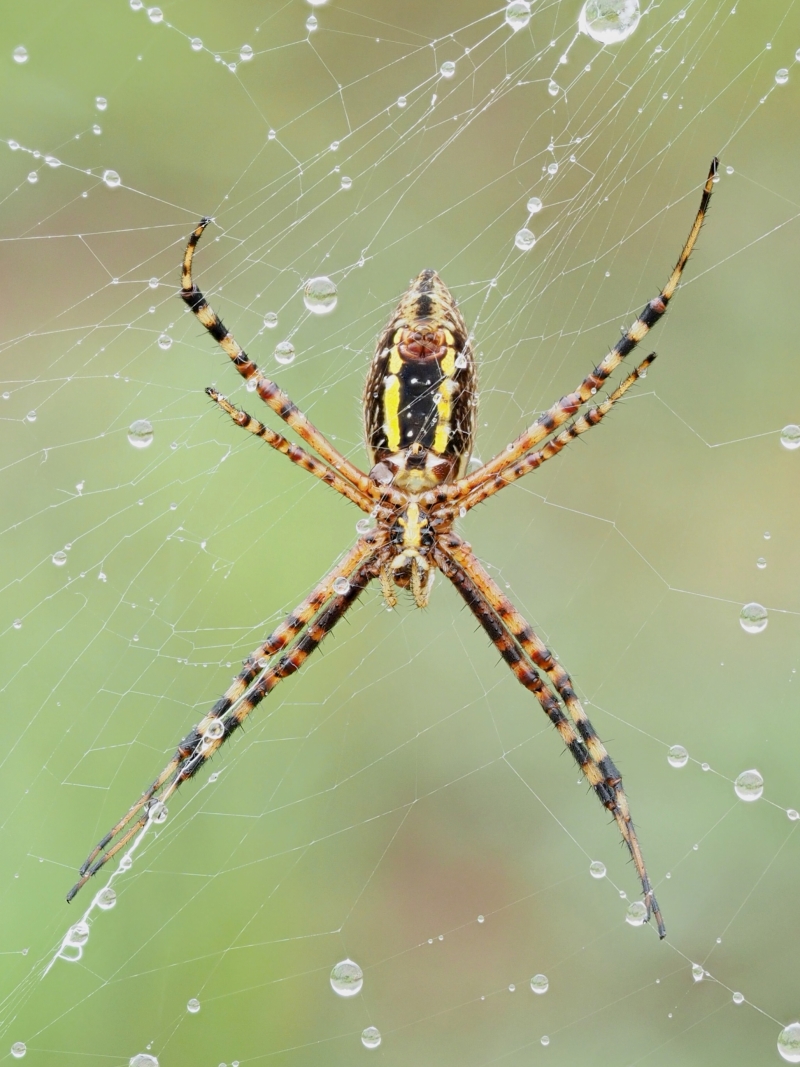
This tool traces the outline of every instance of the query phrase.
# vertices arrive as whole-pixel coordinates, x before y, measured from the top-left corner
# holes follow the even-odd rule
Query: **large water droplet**
[[[158,338],[158,347],[165,351],[169,349],[172,345],[173,341],[171,337],[166,333],[162,333]]]
[[[541,995],[546,993],[549,988],[549,979],[543,974],[536,974],[531,978],[530,983],[531,990],[536,994]]]
[[[363,973],[358,964],[348,958],[334,965],[330,975],[330,984],[335,993],[343,997],[350,997],[359,993],[363,985]]]
[[[792,1063],[800,1063],[800,1022],[795,1022],[790,1024],[782,1030],[778,1038],[777,1045],[778,1050],[782,1058],[786,1061]]]
[[[647,918],[647,909],[645,903],[639,900],[631,902],[626,911],[626,922],[630,925],[635,927],[642,926]]]
[[[13,1058],[22,1058],[26,1055],[27,1049],[25,1042],[15,1042],[11,1047],[10,1051]]]
[[[94,903],[102,910],[110,910],[116,905],[117,897],[115,890],[107,886],[100,890],[95,896]]]
[[[289,364],[295,359],[296,352],[292,343],[288,340],[284,340],[276,345],[274,352],[274,356],[277,362],[284,365]]]
[[[763,794],[764,781],[762,776],[758,770],[754,769],[749,769],[740,773],[735,780],[734,785],[734,789],[737,796],[744,801],[750,802],[758,800]]]
[[[197,37],[193,37],[190,41],[190,45],[193,51],[200,51],[203,47],[203,43],[201,39]]]
[[[278,315],[274,312],[267,312],[264,316],[263,323],[264,327],[271,329],[276,327],[278,323]]]
[[[338,576],[333,583],[333,590],[338,595],[344,595],[348,593],[350,589],[350,582],[345,576]]]
[[[743,1003],[745,999],[744,995],[740,992],[734,992],[732,995],[732,999],[734,1004],[739,1005]]]
[[[694,982],[699,982],[703,980],[705,976],[705,972],[703,967],[697,963],[693,963],[691,967],[691,971]]]
[[[63,550],[59,550],[53,554],[52,561],[54,565],[60,567],[64,565],[67,561],[67,554]]]
[[[201,1009],[201,1005],[199,999],[195,998],[191,998],[187,1003],[187,1012],[194,1014],[198,1013]]]
[[[515,32],[526,27],[529,24],[531,16],[531,8],[530,3],[525,0],[513,0],[507,6],[505,13],[505,21]]]
[[[454,61],[445,61],[440,68],[440,75],[444,78],[449,79],[453,77],[456,69]]]
[[[315,15],[310,15],[307,19],[305,24],[306,28],[309,33],[316,31],[318,27],[318,21]]]
[[[110,188],[118,187],[121,183],[120,175],[115,170],[105,170],[102,177],[105,184]]]
[[[340,185],[343,190],[349,190],[352,186],[352,178],[344,175],[341,179]]]
[[[758,569],[765,569],[767,566],[767,560],[763,557],[759,557],[756,564]]]
[[[800,448],[800,426],[793,424],[789,424],[782,429],[780,435],[780,441],[782,446],[788,450],[795,450]]]
[[[667,757],[669,763],[672,767],[681,768],[687,764],[689,756],[685,747],[681,745],[674,745],[669,749]]]
[[[514,243],[517,248],[523,251],[527,251],[534,247],[536,240],[535,236],[528,228],[523,228],[516,233]]]
[[[579,30],[602,44],[613,44],[624,40],[636,30],[640,20],[639,0],[586,0],[579,16]]]
[[[82,946],[86,944],[90,935],[90,926],[84,921],[79,921],[70,928],[66,936],[66,943],[75,946]]]
[[[755,602],[751,602],[743,606],[740,613],[740,624],[743,630],[748,633],[754,634],[763,632],[766,628],[768,623],[768,614],[766,608],[760,604]]]
[[[379,1047],[381,1043],[381,1035],[378,1029],[373,1026],[363,1029],[361,1036],[361,1041],[365,1048],[372,1049]]]
[[[591,876],[596,879],[603,879],[606,875],[606,866],[600,861],[592,861],[590,864],[589,869]]]
[[[788,69],[784,68],[779,68],[775,75],[775,81],[777,85],[783,85],[787,83],[789,79],[789,73]]]
[[[148,809],[148,817],[153,823],[162,824],[168,819],[168,807],[161,801],[155,801]]]
[[[24,64],[28,59],[28,54],[27,49],[21,45],[15,48],[12,53],[14,61],[19,64]]]
[[[538,213],[542,208],[542,201],[537,197],[531,197],[527,203],[527,210],[532,215]]]
[[[205,729],[203,735],[203,740],[207,742],[212,742],[221,739],[225,732],[224,723],[218,718],[213,720]]]
[[[130,1058],[129,1063],[129,1067],[159,1067],[158,1059],[154,1056],[148,1053],[140,1053]]]
[[[156,24],[163,21],[163,13],[161,9],[157,7],[152,7],[147,10],[148,17],[152,23]]]
[[[252,47],[248,44],[243,44],[240,50],[240,59],[243,63],[252,60],[253,56],[253,51]]]
[[[152,443],[154,435],[153,428],[151,424],[148,420],[143,419],[136,420],[129,426],[128,439],[129,443],[136,448],[141,449],[147,448]]]
[[[106,111],[108,104],[107,99],[101,96],[95,98],[95,103],[97,110],[102,111]]]
[[[318,276],[308,280],[304,286],[303,297],[306,308],[313,313],[319,315],[324,315],[333,311],[337,303],[337,288],[333,281],[327,276]]]
[[[38,173],[35,171],[33,171],[28,173],[27,180],[29,183],[34,184],[38,182]]]

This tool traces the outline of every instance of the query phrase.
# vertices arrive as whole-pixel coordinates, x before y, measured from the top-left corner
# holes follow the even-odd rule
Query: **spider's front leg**
[[[534,695],[557,730],[602,804],[613,816],[629,851],[641,883],[648,918],[654,915],[660,939],[666,936],[666,931],[642,855],[619,772],[590,722],[575,692],[569,675],[482,567],[467,545],[454,534],[446,534],[438,541],[435,557],[437,565],[454,585],[520,683]],[[543,682],[539,669],[545,673],[561,699],[561,704]]]

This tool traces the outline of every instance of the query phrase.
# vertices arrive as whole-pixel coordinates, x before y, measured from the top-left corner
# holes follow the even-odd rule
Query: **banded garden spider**
[[[424,270],[412,283],[379,339],[366,382],[363,401],[370,472],[365,474],[334,448],[276,384],[263,376],[208,304],[192,277],[192,256],[209,219],[203,219],[190,237],[183,261],[181,297],[266,404],[317,454],[313,455],[234,406],[212,387],[205,391],[233,421],[336,490],[375,519],[375,523],[249,657],[225,694],[184,738],[164,770],[88,856],[67,901],[151,820],[158,820],[165,801],[215,753],[277,684],[297,671],[374,578],[388,607],[397,604],[395,587],[410,588],[416,606],[425,607],[436,568],[451,581],[520,683],[535,696],[600,800],[615,818],[640,880],[648,919],[654,915],[661,939],[666,932],[641,853],[620,775],[592,726],[564,668],[509,601],[453,527],[457,518],[559,453],[568,443],[600,422],[654,361],[655,353],[643,360],[604,401],[585,410],[555,434],[593,395],[664,314],[694,246],[707,210],[718,165],[714,158],[691,231],[666,285],[576,390],[559,400],[492,460],[466,475],[474,438],[477,397],[475,360],[466,325],[451,295],[434,270]]]

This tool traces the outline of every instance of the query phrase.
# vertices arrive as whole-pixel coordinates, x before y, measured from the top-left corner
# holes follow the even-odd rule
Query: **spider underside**
[[[370,469],[366,474],[337,451],[273,381],[265,378],[217,317],[192,279],[192,255],[209,219],[202,219],[190,237],[183,261],[181,297],[270,409],[295,431],[311,451],[295,444],[237,408],[211,387],[205,391],[234,421],[353,502],[376,521],[308,595],[249,656],[227,692],[181,742],[165,769],[88,856],[67,901],[162,810],[160,806],[205,764],[279,682],[296,672],[374,578],[388,606],[397,604],[396,587],[409,589],[416,606],[425,607],[437,568],[450,580],[521,684],[533,694],[569,749],[594,792],[616,821],[640,879],[648,919],[653,915],[661,939],[666,931],[643,860],[620,775],[584,711],[567,672],[507,598],[454,529],[455,519],[559,453],[569,442],[599,423],[656,358],[651,353],[601,402],[580,411],[665,312],[696,241],[708,207],[718,164],[713,160],[690,234],[666,285],[577,389],[554,404],[491,461],[466,474],[474,440],[477,397],[475,359],[467,328],[451,294],[434,270],[424,270],[412,283],[378,341],[364,390],[365,430]]]

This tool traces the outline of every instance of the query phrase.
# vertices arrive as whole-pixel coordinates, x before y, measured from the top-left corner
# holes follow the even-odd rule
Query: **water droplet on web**
[[[356,532],[362,535],[368,532],[372,527],[372,521],[368,518],[361,518],[355,523]]]
[[[202,40],[198,37],[193,37],[190,41],[190,45],[192,49],[196,52],[202,50],[203,46]]]
[[[407,98],[404,96],[399,96],[397,102],[397,106],[400,108],[405,108],[407,105]]]
[[[137,11],[143,9],[143,0],[129,0],[129,5],[132,10]]]
[[[789,70],[785,68],[781,68],[777,70],[775,77],[775,83],[778,85],[784,85],[788,82],[789,78]]]
[[[75,946],[83,946],[88,942],[90,931],[89,925],[84,921],[80,921],[72,926],[69,930],[66,936],[66,943]]]
[[[221,739],[226,731],[223,722],[219,719],[215,719],[207,726],[202,736],[204,742],[212,742]]]
[[[639,0],[587,0],[580,13],[578,26],[579,30],[601,44],[611,44],[623,41],[635,31],[640,21],[640,13]]]
[[[643,925],[647,917],[647,908],[643,901],[634,901],[628,907],[626,911],[626,922],[630,925],[636,927]]]
[[[29,183],[34,184],[38,182],[38,173],[35,171],[33,171],[28,173],[27,180]]]
[[[455,63],[452,61],[445,61],[440,68],[440,74],[443,78],[448,79],[453,78],[455,71]]]
[[[764,533],[763,538],[766,540],[770,540],[772,535],[768,531]]]
[[[789,424],[782,429],[780,435],[780,441],[782,446],[788,450],[795,450],[800,448],[800,426],[793,424]]]
[[[276,345],[274,352],[274,356],[277,362],[284,365],[290,364],[295,358],[296,353],[293,345],[289,340],[284,340]]]
[[[527,203],[527,210],[531,215],[539,212],[542,208],[542,201],[537,197],[531,197]]]
[[[334,580],[333,585],[334,592],[338,595],[344,595],[350,591],[350,582],[345,576],[339,576]]]
[[[156,801],[148,810],[149,819],[154,823],[158,824],[162,824],[168,819],[168,809],[164,803],[160,801]]]
[[[337,288],[333,281],[327,276],[320,276],[309,279],[305,284],[303,292],[304,303],[307,309],[317,315],[324,315],[333,311],[337,304]]]
[[[683,768],[687,763],[689,758],[688,753],[685,747],[681,745],[674,745],[669,749],[667,757],[670,766],[677,768]]]
[[[468,361],[463,351],[456,356],[454,363],[455,367],[459,369],[465,369],[468,365]]]
[[[187,1003],[187,1011],[190,1013],[195,1014],[199,1012],[201,1008],[200,1001],[196,998],[191,998]]]
[[[705,976],[705,972],[703,967],[699,964],[693,963],[691,967],[691,971],[694,982],[699,982],[703,980]]]
[[[754,769],[750,769],[740,773],[734,781],[734,789],[736,794],[740,799],[750,802],[758,800],[763,794],[764,781],[762,776],[758,770]]]
[[[527,251],[534,247],[536,240],[535,236],[528,228],[523,228],[516,233],[514,243],[517,248],[523,251]]]
[[[13,53],[12,53],[14,61],[19,64],[24,64],[28,59],[28,54],[27,49],[21,45],[14,48]]]
[[[92,130],[93,134],[98,135],[98,136],[102,134],[102,129],[98,124],[94,124],[92,128]]]
[[[800,812],[794,809],[787,809],[786,814],[790,821],[796,821],[800,820]]]
[[[755,602],[751,602],[743,606],[740,613],[740,624],[743,630],[748,633],[755,634],[763,632],[766,628],[768,623],[768,614],[766,608],[760,604]]]
[[[758,569],[765,569],[767,565],[767,560],[763,557],[759,557],[756,564]]]
[[[118,187],[121,183],[120,175],[115,170],[105,170],[102,177],[105,184],[110,188]]]
[[[795,1022],[790,1024],[781,1031],[777,1041],[777,1048],[782,1058],[786,1061],[792,1063],[800,1063],[800,1022]]]
[[[59,567],[63,566],[67,560],[67,554],[63,550],[59,550],[53,554],[52,559],[53,564]]]
[[[591,861],[589,868],[590,875],[595,879],[604,879],[607,873],[605,864],[600,861]]]
[[[335,993],[343,997],[350,997],[359,993],[363,985],[363,973],[358,964],[348,958],[334,965],[330,975],[330,984]]]
[[[52,168],[57,168],[62,165],[60,160],[56,157],[49,155],[45,155],[45,163]]]
[[[547,89],[549,94],[553,97],[557,96],[560,90],[559,86],[554,79],[551,78],[548,83]]]
[[[478,915],[477,920],[478,923],[481,924],[485,922],[485,917],[482,915]]]
[[[549,1046],[550,1042],[550,1037],[547,1035],[543,1035],[540,1040],[541,1046],[545,1047]]]
[[[343,190],[349,190],[352,186],[352,179],[347,176],[343,176],[341,179],[340,185]]]
[[[263,323],[264,327],[271,329],[276,327],[278,323],[278,315],[274,312],[269,312],[264,315]]]
[[[160,8],[154,7],[147,10],[148,17],[151,22],[155,24],[159,23],[163,21],[163,13]]]
[[[530,983],[531,990],[536,994],[539,995],[545,994],[549,988],[549,979],[543,974],[536,974],[531,978]]]
[[[381,1043],[381,1035],[378,1029],[373,1026],[363,1029],[361,1036],[361,1041],[364,1047],[368,1049],[378,1048]]]
[[[11,1047],[10,1051],[13,1058],[23,1058],[26,1054],[27,1048],[24,1042],[15,1042]]]
[[[243,62],[249,62],[253,57],[253,51],[252,47],[248,44],[243,44],[240,50],[240,60]]]
[[[513,0],[507,5],[505,13],[505,22],[511,27],[514,32],[524,28],[529,24],[531,16],[531,7],[527,0]]]
[[[148,1053],[140,1053],[130,1058],[129,1063],[129,1067],[159,1067],[158,1059],[154,1056]]]
[[[745,999],[744,995],[740,992],[734,992],[732,995],[732,1000],[734,1004],[739,1005],[743,1003]]]
[[[153,440],[154,434],[152,425],[148,420],[143,419],[136,420],[130,425],[128,435],[128,440],[131,445],[138,449],[143,449],[149,447]]]
[[[158,338],[158,341],[157,341],[159,348],[165,351],[169,349],[172,345],[173,341],[171,337],[166,333],[162,333]]]
[[[318,27],[318,20],[314,15],[310,15],[307,19],[305,24],[308,32],[314,32]]]
[[[13,621],[12,625],[15,630],[20,630],[23,624],[21,619],[18,618]]]
[[[95,896],[94,901],[98,908],[105,911],[110,910],[116,905],[117,897],[115,890],[107,886],[100,890]]]

